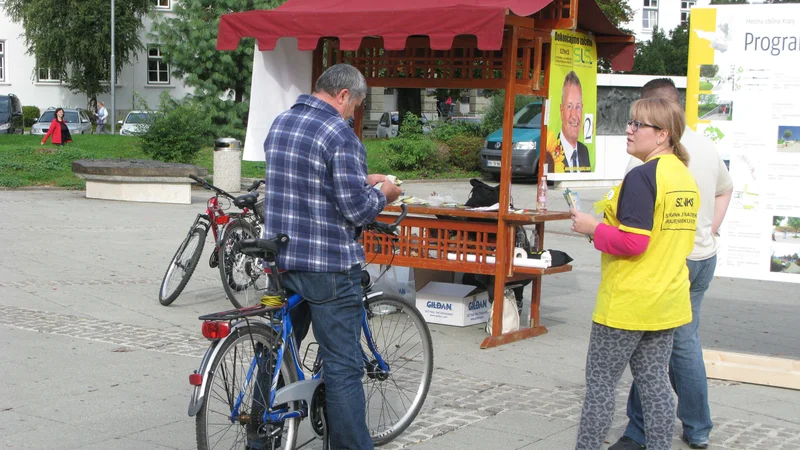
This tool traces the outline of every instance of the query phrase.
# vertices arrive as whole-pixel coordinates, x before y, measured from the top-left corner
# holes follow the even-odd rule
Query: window
[[[156,9],[170,9],[171,5],[170,4],[171,0],[153,0]]]
[[[46,68],[39,68],[37,71],[38,82],[51,82],[56,83],[60,82],[60,77],[57,70]]]
[[[658,0],[644,0],[644,8],[642,12],[642,19],[643,17],[642,26],[643,30],[651,30],[658,26]]]
[[[161,52],[159,47],[150,47],[148,50],[148,84],[170,84],[169,73],[169,67],[163,60]]]
[[[695,5],[695,1],[691,0],[686,1],[681,1],[680,26],[688,26],[689,22],[690,9]]]
[[[0,82],[1,82],[5,81],[5,41],[0,40]]]

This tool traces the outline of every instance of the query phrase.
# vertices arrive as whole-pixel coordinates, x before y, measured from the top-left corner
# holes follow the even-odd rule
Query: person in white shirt
[[[97,104],[99,108],[97,113],[95,115],[97,119],[97,123],[96,132],[98,134],[108,134],[105,128],[105,124],[107,119],[108,113],[102,101],[99,101]]]
[[[733,184],[725,164],[712,142],[687,126],[680,142],[687,148],[690,158],[688,167],[699,188],[700,200],[694,246],[686,261],[689,270],[692,322],[677,328],[674,333],[673,348],[669,365],[669,375],[678,398],[677,415],[683,425],[682,438],[692,449],[708,449],[709,435],[713,426],[708,403],[708,388],[702,350],[698,334],[702,301],[713,277],[719,245],[718,231],[731,199]],[[647,448],[641,404],[635,384],[631,388],[627,408],[629,422],[623,436],[608,450],[630,450]],[[640,98],[659,97],[680,103],[679,94],[672,80],[668,78],[653,79],[642,87]],[[632,157],[625,174],[642,162]]]

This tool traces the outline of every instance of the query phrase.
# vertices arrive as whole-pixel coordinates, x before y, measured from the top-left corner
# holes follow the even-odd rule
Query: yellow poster
[[[548,127],[545,155],[549,173],[554,174],[550,179],[561,179],[556,174],[569,173],[592,173],[596,167],[595,144],[595,118],[597,99],[597,59],[596,44],[592,36],[568,30],[554,30],[551,34],[551,50],[549,87]]]

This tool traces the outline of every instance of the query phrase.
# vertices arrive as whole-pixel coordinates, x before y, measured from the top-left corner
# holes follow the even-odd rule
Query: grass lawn
[[[698,107],[698,117],[701,117],[708,113],[714,109],[719,105],[715,104],[699,104]]]
[[[699,90],[702,91],[711,91],[713,87],[713,84],[709,82],[705,81],[700,81],[699,86]]]
[[[21,135],[1,135],[0,140],[0,186],[13,188],[27,186],[51,186],[81,189],[85,187],[84,181],[73,174],[71,170],[72,161],[80,159],[149,159],[139,147],[137,138],[111,135],[73,135],[73,143],[63,146],[57,146],[50,144],[40,145],[41,136]],[[368,166],[371,173],[391,173],[404,180],[421,178],[421,174],[416,172],[402,172],[392,173],[385,164],[386,140],[366,140]],[[263,177],[265,172],[265,163],[242,161],[242,176],[249,178]],[[209,146],[199,152],[194,163],[213,172],[213,149]],[[435,178],[479,177],[478,172],[451,171],[436,174],[428,177]]]

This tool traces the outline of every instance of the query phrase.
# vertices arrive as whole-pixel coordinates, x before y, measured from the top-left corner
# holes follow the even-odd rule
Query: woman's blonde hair
[[[686,121],[685,114],[679,103],[663,98],[652,97],[640,99],[634,102],[631,107],[631,118],[646,123],[656,126],[669,133],[670,144],[674,153],[678,159],[688,166],[689,160],[689,155],[686,149],[680,141],[686,125]]]

